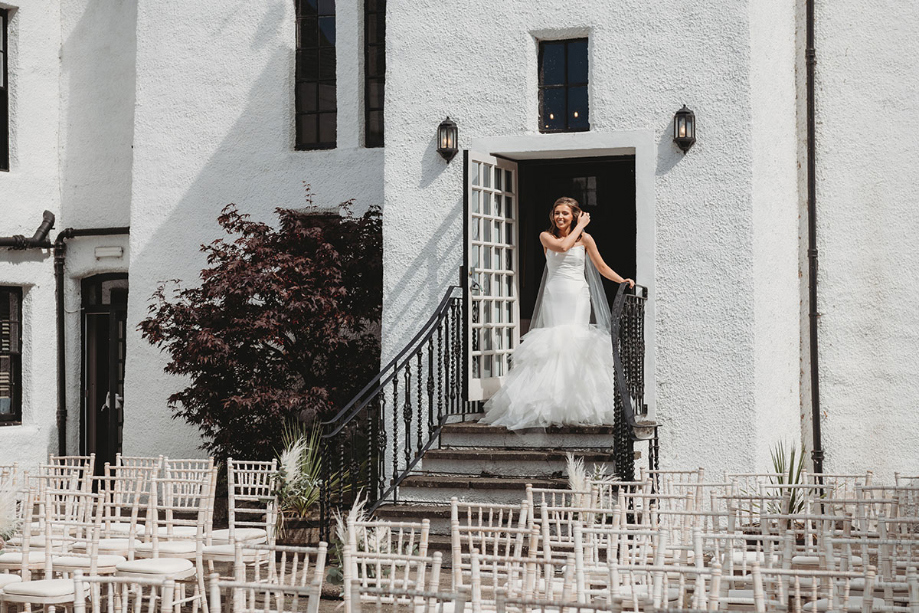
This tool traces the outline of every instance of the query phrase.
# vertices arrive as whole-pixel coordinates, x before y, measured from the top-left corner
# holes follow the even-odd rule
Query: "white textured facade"
[[[303,207],[305,182],[323,206],[354,198],[357,212],[376,203],[384,207],[384,270],[383,359],[393,356],[429,316],[464,261],[462,155],[447,164],[436,154],[435,127],[448,115],[459,125],[460,147],[520,160],[635,155],[637,280],[652,292],[647,324],[648,397],[661,428],[662,465],[672,467],[704,466],[714,473],[767,469],[770,446],[781,440],[811,443],[807,313],[804,14],[802,1],[594,2],[464,0],[460,5],[433,0],[388,3],[386,39],[386,147],[363,147],[363,1],[338,0],[336,20],[338,135],[334,151],[294,151],[295,9],[289,0],[244,4],[135,0],[30,0],[13,9],[10,28],[11,172],[0,172],[0,235],[32,234],[46,208],[58,216],[55,229],[130,226],[130,235],[69,240],[65,284],[69,451],[77,451],[81,386],[80,279],[118,271],[129,274],[124,450],[128,454],[200,455],[196,430],[171,418],[165,399],[184,382],[163,374],[164,356],[135,330],[159,281],[177,278],[193,283],[204,262],[198,246],[218,236],[217,214],[230,201],[257,219],[272,219],[274,207]],[[908,3],[887,3],[868,17],[854,0],[817,1],[817,194],[820,265],[820,373],[827,472],[875,468],[886,478],[896,469],[919,474],[914,407],[919,405],[919,385],[909,369],[919,347],[916,272],[919,218],[910,162],[918,155],[919,79],[914,70],[919,54],[909,35],[919,24],[919,10]],[[35,463],[56,447],[56,349],[53,260],[49,250],[0,252],[0,285],[24,286],[23,424],[0,427],[0,462]],[[589,38],[590,132],[539,134],[537,64],[540,39]],[[685,156],[672,142],[672,114],[685,103],[697,113],[698,141]],[[122,246],[123,257],[96,259],[96,246]]]

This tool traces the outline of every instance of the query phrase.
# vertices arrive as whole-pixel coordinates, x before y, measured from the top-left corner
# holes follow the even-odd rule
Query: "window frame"
[[[9,73],[8,68],[9,42],[9,24],[10,10],[0,8],[0,171],[10,171],[10,128],[9,105]]]
[[[0,286],[0,301],[9,301],[10,306],[11,346],[8,351],[2,351],[2,345],[0,345],[0,357],[8,357],[10,364],[10,387],[12,388],[11,399],[12,411],[7,414],[0,414],[0,425],[17,424],[22,422],[22,316],[23,292],[21,287],[9,286]]]
[[[590,47],[588,36],[568,39],[539,40],[537,63],[538,98],[538,117],[540,133],[559,133],[582,132],[591,131],[589,111],[590,105],[589,94],[590,72]],[[564,78],[562,84],[550,85],[543,85],[543,62],[544,52],[546,44],[555,45],[562,44],[564,48]],[[559,90],[563,90],[565,102],[564,127],[560,128],[546,128],[544,118],[544,91],[549,90]],[[587,87],[588,95],[587,104],[588,114],[585,127],[570,127],[568,110],[569,90],[575,87]],[[569,82],[569,50],[572,43],[586,43],[587,80],[583,82]]]
[[[377,84],[385,91],[385,69],[386,59],[385,48],[386,16],[387,0],[364,0],[364,38],[363,42],[364,50],[364,145],[368,148],[377,148],[385,146],[384,101],[377,107],[371,105],[370,92],[372,83]],[[383,67],[383,75],[371,75],[371,53],[374,48],[379,50],[382,55]],[[382,19],[382,38],[376,42],[371,43],[371,16]],[[371,120],[371,113],[379,112],[381,116],[381,131],[378,138],[370,132]],[[377,10],[371,10],[371,4],[375,5]]]
[[[327,150],[337,148],[337,120],[338,116],[337,95],[337,51],[335,40],[328,46],[324,46],[322,42],[321,19],[331,20],[336,31],[334,35],[337,42],[337,12],[334,0],[295,0],[296,39],[294,87],[294,142],[296,151]],[[310,111],[301,111],[305,103],[301,98],[301,85],[315,84],[315,109]],[[313,143],[300,140],[300,123],[307,120],[316,121],[316,139]],[[306,21],[316,19],[316,36],[315,45],[303,46],[304,36],[301,29]],[[333,115],[334,137],[331,141],[321,139],[321,119],[323,115]],[[331,91],[335,93],[332,109],[320,110],[322,86],[331,86]],[[316,78],[307,78],[303,76],[307,68],[303,62],[303,58],[308,52],[316,54],[316,65],[310,67],[315,69]],[[332,56],[333,76],[322,78],[323,59]],[[309,4],[314,14],[305,13],[305,9]],[[331,12],[323,12],[323,7],[331,6]]]

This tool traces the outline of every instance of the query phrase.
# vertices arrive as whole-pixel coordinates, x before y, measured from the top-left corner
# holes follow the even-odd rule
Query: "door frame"
[[[648,419],[656,419],[656,380],[654,376],[656,368],[656,267],[655,262],[656,240],[656,216],[655,185],[658,162],[658,147],[655,133],[649,129],[607,133],[589,132],[511,136],[496,136],[471,139],[469,149],[516,161],[543,159],[560,159],[635,155],[636,241],[636,281],[648,288],[649,298],[645,308],[645,399],[649,412]],[[469,237],[464,236],[464,251]]]

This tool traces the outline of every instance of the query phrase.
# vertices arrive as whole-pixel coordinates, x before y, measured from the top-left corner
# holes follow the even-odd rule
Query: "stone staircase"
[[[525,498],[526,483],[531,483],[535,487],[567,487],[566,455],[569,451],[584,458],[589,472],[594,464],[605,464],[611,473],[614,468],[613,448],[614,435],[612,426],[555,426],[542,430],[512,432],[503,427],[490,426],[477,423],[481,415],[466,416],[468,421],[444,425],[438,446],[428,451],[423,458],[421,469],[408,476],[400,485],[397,503],[384,503],[374,512],[377,517],[394,521],[420,521],[426,518],[431,522],[431,551],[442,550],[448,557],[450,542],[450,499],[455,496],[461,501],[517,504]]]

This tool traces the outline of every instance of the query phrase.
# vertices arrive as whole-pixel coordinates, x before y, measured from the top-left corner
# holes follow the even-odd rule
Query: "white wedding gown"
[[[591,310],[590,294],[584,272],[586,253],[583,245],[577,245],[563,253],[546,250],[547,273],[542,302],[544,327],[533,329],[521,338],[521,342],[513,355],[513,366],[500,389],[485,405],[486,414],[480,423],[504,426],[511,430],[558,425],[589,425],[614,424],[614,367],[610,334],[589,323]]]

